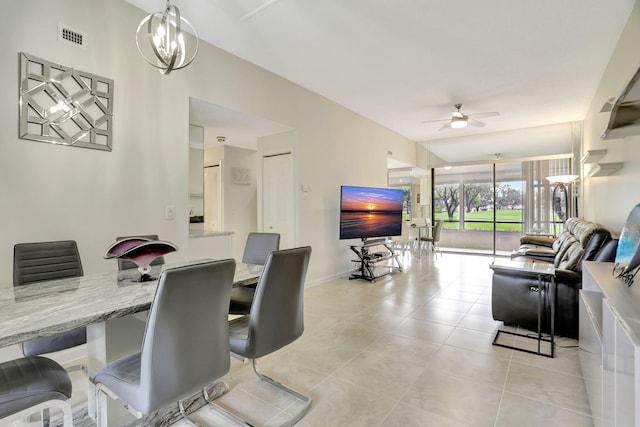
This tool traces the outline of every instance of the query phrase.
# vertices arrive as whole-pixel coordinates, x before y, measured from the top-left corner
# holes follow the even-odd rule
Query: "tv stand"
[[[351,261],[358,264],[358,268],[348,279],[364,279],[373,282],[378,278],[388,274],[402,270],[402,266],[398,257],[393,248],[393,244],[385,239],[372,239],[365,240],[358,244],[350,245],[350,249],[357,255],[358,259],[354,259]]]

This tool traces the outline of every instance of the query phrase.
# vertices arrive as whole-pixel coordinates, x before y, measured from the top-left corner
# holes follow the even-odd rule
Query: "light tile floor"
[[[268,374],[310,396],[314,400],[311,409],[299,425],[307,427],[345,426],[593,426],[578,358],[577,341],[564,338],[557,339],[556,357],[552,359],[497,347],[491,345],[496,329],[503,325],[491,319],[491,257],[449,254],[436,258],[423,255],[420,259],[408,253],[402,257],[405,272],[386,276],[373,283],[342,278],[307,289],[305,295],[305,334],[296,342],[263,360],[261,365]],[[233,389],[220,402],[248,416],[249,421],[262,425],[275,425],[284,418],[289,402],[253,376],[250,366],[234,362],[230,374],[224,378]],[[194,418],[203,424],[229,426],[207,407],[194,413]]]
[[[386,276],[373,283],[341,278],[305,290],[305,333],[301,338],[284,349],[261,360],[259,364],[265,373],[313,398],[312,408],[298,425],[305,427],[385,426],[593,426],[578,358],[577,341],[561,338],[557,340],[556,358],[552,359],[492,346],[495,330],[503,325],[491,319],[491,257],[446,253],[438,259],[424,255],[419,259],[406,252],[403,256],[404,272]],[[245,416],[252,423],[262,426],[279,425],[298,404],[256,378],[250,365],[233,360],[231,371],[223,378],[232,389],[218,403]],[[191,416],[203,426],[229,426],[233,425],[206,406]],[[174,427],[188,426],[185,422],[177,422]]]

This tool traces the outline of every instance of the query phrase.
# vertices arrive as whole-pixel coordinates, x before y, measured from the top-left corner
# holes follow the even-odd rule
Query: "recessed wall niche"
[[[85,148],[112,151],[112,136],[114,81],[110,79],[61,65],[24,53],[20,53],[19,122],[19,137],[23,139]]]

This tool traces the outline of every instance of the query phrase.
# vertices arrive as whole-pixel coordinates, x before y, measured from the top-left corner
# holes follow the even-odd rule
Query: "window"
[[[528,232],[553,233],[554,225],[562,224],[565,219],[558,209],[553,208],[559,204],[550,200],[553,188],[546,179],[546,176],[568,174],[570,170],[570,158],[551,160],[536,160],[521,162],[507,162],[434,168],[433,187],[433,216],[435,220],[442,219],[444,223],[440,241],[441,247],[457,250],[496,254],[502,252],[510,253],[513,249],[518,247],[520,236]]]

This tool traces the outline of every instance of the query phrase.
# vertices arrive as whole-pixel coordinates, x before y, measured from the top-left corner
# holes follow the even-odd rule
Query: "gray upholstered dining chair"
[[[264,265],[268,255],[272,252],[279,249],[280,234],[274,233],[250,232],[245,245],[242,262],[247,264]],[[254,297],[255,290],[255,286],[237,286],[232,289],[230,301],[229,314],[236,315],[245,315],[249,314]]]
[[[49,408],[54,407],[58,408],[63,412],[63,427],[72,427],[73,416],[70,405],[66,401],[71,397],[72,389],[72,382],[67,372],[56,362],[48,358],[37,356],[32,356],[6,361],[0,364],[0,424],[5,425],[22,419],[39,411],[42,413],[41,425],[49,427]]]
[[[119,258],[117,259],[118,265],[118,270],[135,269],[138,267],[134,262],[125,259]],[[158,235],[142,235],[122,236],[116,237],[116,241],[123,240],[127,238],[131,238],[135,237],[152,240],[159,240]],[[150,266],[161,265],[165,263],[164,257],[161,256],[151,261]]]
[[[229,324],[229,344],[232,353],[252,360],[254,371],[259,378],[303,402],[303,406],[285,425],[293,425],[305,415],[311,404],[311,399],[277,382],[260,372],[256,359],[272,353],[293,342],[304,333],[303,295],[305,279],[311,252],[310,246],[271,252],[266,261],[264,269],[256,288],[255,298],[249,315],[232,320]],[[249,425],[207,398],[205,392],[205,397],[218,411],[244,425]]]
[[[433,253],[440,253],[441,256],[443,254],[437,244],[440,239],[441,230],[443,225],[443,220],[440,219],[436,221],[435,225],[432,228],[432,232],[431,236],[421,236],[421,243],[423,242],[430,243],[431,247]]]
[[[264,265],[269,254],[271,252],[279,249],[280,237],[279,233],[253,232],[248,234],[243,254],[242,262],[247,264]]]
[[[33,283],[71,277],[78,277],[83,275],[82,265],[76,242],[71,240],[59,241],[15,244],[14,248],[13,269],[13,280],[14,286],[25,286]],[[32,356],[50,353],[74,347],[86,343],[86,327],[80,327],[67,332],[60,333],[52,336],[36,338],[21,343],[24,356]]]
[[[101,399],[107,395],[125,402],[137,417],[152,413],[176,401],[182,415],[188,420],[181,400],[197,392],[228,372],[230,365],[228,333],[228,311],[229,297],[235,271],[235,261],[230,259],[206,262],[167,269],[160,274],[154,299],[152,303],[140,352],[129,355],[110,363],[95,375],[93,381],[96,386],[97,417],[99,425],[103,418]]]

